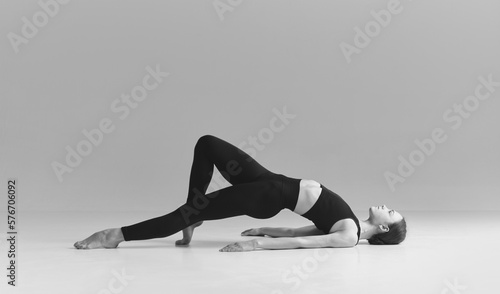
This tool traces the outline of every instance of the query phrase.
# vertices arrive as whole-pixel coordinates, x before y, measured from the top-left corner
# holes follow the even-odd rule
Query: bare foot
[[[108,229],[94,233],[83,241],[79,241],[74,244],[74,247],[78,249],[85,249],[108,248],[116,248],[120,242],[124,241],[123,235],[120,228],[116,228],[114,229]]]
[[[175,241],[175,245],[180,246],[184,246],[189,245],[190,241],[191,241],[194,229],[195,228],[199,226],[204,222],[202,221],[201,221],[183,229],[183,239]]]

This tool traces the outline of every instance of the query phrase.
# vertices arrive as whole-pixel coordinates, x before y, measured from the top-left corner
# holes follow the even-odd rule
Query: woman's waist
[[[279,174],[280,179],[281,178],[283,186],[282,195],[284,199],[284,204],[285,208],[287,208],[292,211],[294,211],[295,207],[296,207],[299,196],[301,179],[292,178],[284,175]]]
[[[299,186],[299,194],[297,204],[294,210],[294,212],[300,215],[304,214],[311,209],[314,205],[318,203],[318,200],[323,192],[323,188],[321,184],[316,181],[312,180],[302,179]]]

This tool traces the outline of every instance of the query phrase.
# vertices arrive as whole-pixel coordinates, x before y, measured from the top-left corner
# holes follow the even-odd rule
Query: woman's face
[[[392,210],[388,208],[384,205],[380,206],[373,206],[369,208],[369,219],[375,224],[380,224],[387,225],[401,221],[403,219],[402,215],[394,210]]]

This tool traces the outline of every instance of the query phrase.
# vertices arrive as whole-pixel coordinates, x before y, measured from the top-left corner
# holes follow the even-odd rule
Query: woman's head
[[[370,207],[369,212],[369,221],[377,227],[377,232],[368,239],[368,243],[375,245],[380,245],[399,244],[405,239],[406,235],[406,222],[403,216],[394,210],[390,210],[384,205],[380,206]]]

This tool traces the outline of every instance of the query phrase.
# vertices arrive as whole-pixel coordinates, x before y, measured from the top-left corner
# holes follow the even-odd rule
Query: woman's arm
[[[292,229],[293,233],[292,237],[308,236],[317,235],[324,235],[324,232],[320,230],[314,225],[309,225],[311,226],[299,227],[301,228]]]
[[[246,230],[241,233],[242,236],[267,236],[265,235],[272,237],[292,237],[293,235],[293,230],[295,230],[291,228],[279,227],[276,228],[272,227],[264,227],[260,228],[255,228]]]
[[[298,228],[274,227],[269,227],[255,228],[246,230],[241,233],[242,236],[264,236],[266,235],[272,237],[294,237],[316,235],[320,235],[325,234],[321,230],[317,229],[315,225],[306,226]]]
[[[264,249],[287,249],[304,248],[343,247],[352,247],[356,245],[357,239],[357,235],[349,231],[339,231],[331,234],[316,236],[290,237],[280,238],[262,238],[230,244],[219,250],[222,252],[232,252],[251,251],[259,248]]]
[[[334,233],[324,235],[314,236],[306,236],[289,238],[269,239],[263,238],[255,239],[255,248],[270,249],[283,249],[306,248],[313,248],[336,247],[351,247],[355,246],[357,240],[357,236],[353,236],[350,232],[339,231]]]

